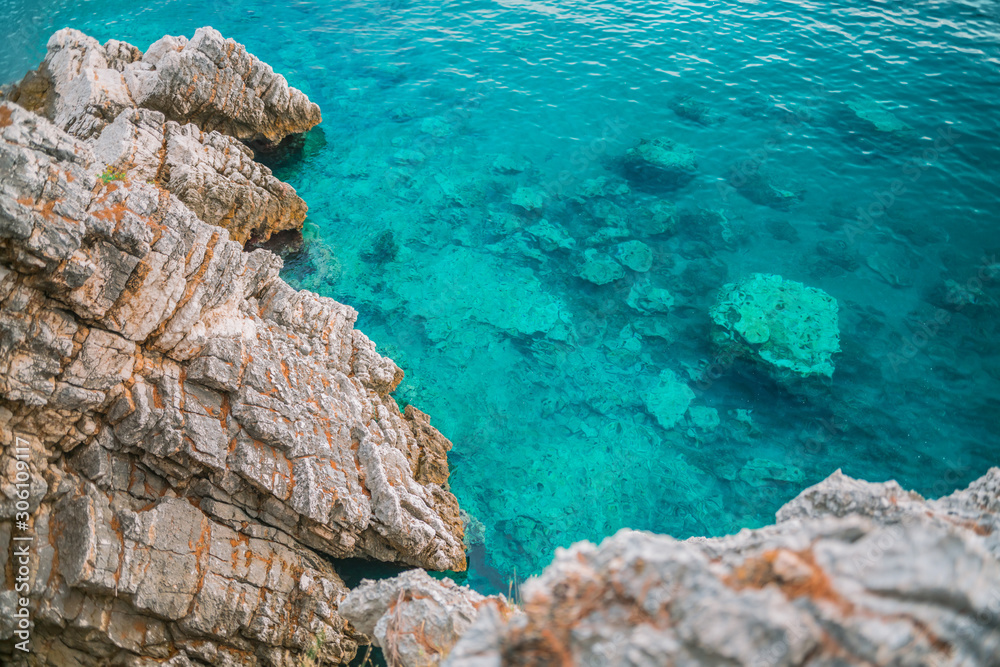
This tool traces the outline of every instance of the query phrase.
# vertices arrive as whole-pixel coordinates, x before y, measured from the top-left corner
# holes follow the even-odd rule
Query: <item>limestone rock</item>
[[[626,301],[628,306],[642,313],[662,313],[667,312],[674,306],[674,299],[671,293],[666,289],[653,286],[651,282],[645,281],[638,281],[631,287]]]
[[[274,233],[301,227],[308,208],[292,187],[276,179],[268,168],[254,161],[253,152],[236,139],[218,132],[203,132],[192,124],[181,125],[165,119],[162,113],[145,109],[127,109],[100,133],[93,146],[97,162],[118,167],[133,181],[152,182],[175,195],[204,222],[226,228],[232,240],[241,243],[266,240]]]
[[[99,665],[126,659],[164,660],[173,655],[194,664],[290,666],[323,635],[324,657],[348,661],[363,638],[345,625],[335,609],[345,586],[321,556],[364,557],[437,569],[464,569],[463,527],[457,504],[447,487],[446,441],[415,408],[403,415],[390,395],[403,372],[354,327],[356,311],[308,292],[297,292],[277,277],[281,260],[264,250],[245,253],[224,228],[207,224],[170,191],[141,179],[142,159],[122,181],[101,182],[101,141],[82,142],[19,106],[0,102],[0,435],[0,469],[7,470],[15,433],[33,446],[33,531],[40,536],[31,601],[37,650],[53,664]],[[0,540],[10,533],[13,504],[0,500]],[[136,135],[158,126],[131,125],[136,147],[146,146]],[[160,124],[168,136],[183,127]]]
[[[57,32],[49,39],[47,55],[41,65],[12,90],[9,99],[52,120],[58,127],[81,139],[96,137],[124,109],[138,107],[160,111],[169,119],[181,123],[193,123],[206,132],[214,131],[263,146],[273,146],[290,134],[304,132],[321,121],[319,108],[299,90],[289,87],[286,80],[231,39],[224,39],[218,31],[204,26],[189,40],[184,37],[163,37],[142,54],[136,47],[112,39],[104,45],[79,31],[67,28]]]
[[[907,133],[912,131],[911,127],[887,110],[872,98],[864,96],[846,102],[849,109],[860,119],[868,123],[874,129],[879,132],[892,133]]]
[[[642,139],[638,145],[627,150],[624,157],[624,169],[626,176],[636,184],[666,190],[679,188],[693,179],[697,171],[697,162],[694,150],[690,147],[666,138]]]
[[[649,271],[652,266],[653,260],[653,256],[652,251],[649,246],[642,242],[637,240],[631,240],[618,245],[617,250],[617,255],[625,266],[634,271],[642,273]]]
[[[675,373],[667,368],[660,372],[658,384],[645,394],[646,407],[664,429],[671,429],[683,418],[691,402],[695,397],[694,392],[685,384],[678,379]]]
[[[995,664],[1000,646],[1000,564],[994,536],[1000,508],[1000,469],[994,468],[967,489],[930,503],[894,484],[870,484],[836,473],[781,509],[778,524],[721,538],[680,540],[625,529],[597,546],[584,541],[557,553],[551,565],[521,587],[523,614],[506,619],[483,612],[454,648],[446,665],[554,664],[609,665],[765,665],[807,667],[840,664],[957,665],[985,667]]]
[[[484,596],[466,587],[457,586],[450,579],[436,580],[420,570],[410,570],[391,579],[376,581],[366,580],[346,597],[340,607],[341,613],[361,632],[369,636],[380,647],[393,667],[429,667],[440,664],[442,659],[448,656],[454,646],[485,610],[500,620],[506,620],[517,611],[503,596]]]
[[[831,377],[834,371],[833,355],[840,352],[837,301],[822,291],[770,274],[754,274],[738,282],[725,285],[720,292],[718,301],[710,313],[716,328],[714,337],[717,344],[747,358],[754,359],[779,372],[790,372],[800,377],[820,376]]]
[[[544,193],[533,188],[525,187],[520,187],[511,195],[511,204],[526,211],[532,211],[540,209],[544,207],[545,199]]]
[[[620,264],[607,254],[593,249],[587,249],[584,254],[583,262],[578,271],[579,277],[597,285],[604,285],[624,277],[625,273]]]

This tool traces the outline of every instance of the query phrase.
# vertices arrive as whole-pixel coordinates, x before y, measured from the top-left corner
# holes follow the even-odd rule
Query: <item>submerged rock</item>
[[[628,306],[642,313],[662,313],[667,312],[674,306],[674,298],[667,289],[655,287],[648,281],[638,281],[631,286],[627,301]]]
[[[649,246],[642,242],[637,240],[633,240],[619,244],[617,248],[617,255],[625,266],[634,271],[641,273],[647,272],[651,269],[653,261],[653,256],[652,251]]]
[[[578,271],[579,277],[597,285],[604,285],[624,277],[626,271],[613,258],[606,254],[593,249],[587,249],[584,254],[584,260]]]
[[[755,458],[744,465],[737,475],[739,479],[753,486],[761,486],[772,481],[796,483],[801,483],[805,477],[803,473],[799,468],[762,458]]]
[[[688,95],[675,97],[669,104],[669,108],[679,117],[696,123],[705,126],[711,125],[717,121],[717,118],[709,105],[694,98]]]
[[[386,229],[376,235],[364,249],[360,253],[360,257],[364,260],[376,266],[380,266],[395,259],[399,251],[399,246],[391,229]]]
[[[697,163],[694,149],[666,138],[642,139],[638,145],[626,151],[623,164],[626,176],[636,184],[663,189],[676,189],[686,184],[694,178],[697,170]]]
[[[849,101],[847,105],[858,118],[866,122],[878,132],[893,133],[906,133],[913,131],[911,127],[899,119],[873,99],[866,96]]]
[[[491,168],[496,173],[509,175],[523,172],[530,167],[530,161],[522,157],[518,157],[507,154],[500,154],[493,160]]]
[[[614,179],[604,176],[600,176],[595,178],[585,180],[580,187],[577,199],[582,200],[600,197],[616,197],[629,194],[630,189],[627,183],[619,179]]]
[[[703,406],[690,406],[688,410],[688,415],[690,419],[692,426],[702,431],[709,432],[715,431],[721,423],[718,411],[714,408]]]
[[[511,203],[515,206],[519,207],[527,211],[532,211],[540,209],[544,206],[545,196],[543,192],[527,187],[519,187],[511,197]]]
[[[695,398],[695,394],[687,385],[680,381],[674,373],[667,368],[660,372],[658,383],[645,396],[645,403],[647,408],[663,428],[671,429],[683,418],[691,402]]]
[[[769,274],[753,274],[740,282],[724,285],[710,314],[716,326],[714,339],[722,348],[758,361],[775,370],[789,371],[801,377],[819,376],[832,377],[834,370],[833,355],[840,351],[837,301],[822,291]]]
[[[567,250],[575,247],[576,243],[575,239],[560,226],[556,226],[547,220],[543,219],[526,230],[539,241],[540,246],[544,251],[550,252],[561,249]]]
[[[749,174],[741,173],[735,173],[730,177],[729,182],[740,194],[753,203],[773,208],[779,210],[788,210],[793,204],[802,200],[804,195],[804,190],[790,190],[775,186],[768,177],[758,171]]]
[[[215,131],[265,147],[273,146],[290,134],[304,132],[321,121],[320,108],[239,44],[209,27],[202,27],[191,38],[167,36],[153,43],[145,53],[129,44],[110,39],[104,46],[80,31],[67,28],[54,33],[48,43],[48,52],[42,64],[12,89],[6,98],[53,121],[59,128],[83,140],[96,136],[126,108],[138,107],[159,111],[169,120],[196,125],[205,132]]]
[[[648,205],[642,206],[635,210],[630,217],[629,227],[639,236],[656,236],[673,232],[678,222],[678,217],[676,208],[672,203],[660,200]]]

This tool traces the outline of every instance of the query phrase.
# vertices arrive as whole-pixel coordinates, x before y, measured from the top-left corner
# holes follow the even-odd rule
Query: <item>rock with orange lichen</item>
[[[420,570],[411,570],[392,578],[378,581],[365,580],[346,597],[340,606],[340,611],[357,630],[371,637],[376,646],[380,646],[392,667],[428,667],[438,664],[452,653],[456,643],[483,614],[504,621],[519,612],[502,595],[486,597],[466,587],[459,586],[449,579],[437,580]]]
[[[92,143],[99,170],[104,165],[121,169],[134,181],[151,182],[175,195],[204,222],[226,228],[232,240],[241,243],[266,240],[274,233],[301,228],[308,208],[292,187],[275,178],[267,167],[255,161],[253,152],[238,140],[218,132],[203,132],[194,124],[181,125],[165,119],[162,113],[145,109],[129,109],[122,112]]]
[[[291,667],[321,636],[327,661],[348,661],[364,638],[345,624],[336,608],[347,589],[323,556],[368,558],[436,569],[465,569],[463,529],[456,500],[447,488],[449,443],[416,408],[402,413],[391,395],[404,374],[353,326],[358,313],[337,301],[293,289],[279,278],[280,260],[267,251],[244,252],[224,228],[206,223],[171,190],[127,171],[121,180],[102,182],[99,142],[79,140],[16,105],[0,102],[0,444],[0,544],[9,544],[14,530],[17,464],[9,447],[19,436],[31,444],[31,527],[40,547],[33,555],[31,601],[35,653],[50,664],[98,665],[171,659],[172,663]],[[0,621],[0,662],[11,658],[13,626]],[[0,596],[1,617],[12,619],[13,597]]]
[[[552,564],[521,587],[523,613],[506,620],[494,614],[481,614],[453,648],[443,667],[494,667],[502,665],[733,665],[787,667],[841,665],[912,665],[993,666],[1000,651],[1000,564],[996,542],[1000,502],[1000,468],[994,468],[967,488],[930,502],[894,483],[871,484],[836,473],[780,509],[776,525],[718,538],[693,538],[686,541],[625,529],[598,546],[585,542],[558,551]],[[405,607],[396,607],[393,623],[412,622]]]

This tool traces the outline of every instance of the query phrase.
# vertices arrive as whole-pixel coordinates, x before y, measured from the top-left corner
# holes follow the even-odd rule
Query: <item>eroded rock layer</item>
[[[292,289],[277,277],[281,261],[267,251],[244,252],[224,228],[208,224],[157,179],[138,172],[108,183],[99,178],[107,133],[120,124],[125,135],[161,130],[184,150],[184,141],[223,147],[226,139],[165,122],[159,113],[127,109],[95,139],[84,142],[14,104],[0,102],[0,434],[4,479],[0,544],[6,562],[14,547],[15,437],[30,441],[31,531],[40,547],[32,555],[35,659],[40,664],[142,664],[140,658],[181,660],[173,664],[290,665],[321,637],[324,657],[349,660],[361,638],[335,611],[347,588],[322,556],[372,558],[437,569],[465,568],[458,504],[447,489],[446,441],[414,407],[402,415],[391,394],[403,372],[353,326],[357,312],[335,301]],[[0,600],[8,619],[16,601],[9,595]],[[0,638],[10,640],[12,627],[0,627]]]

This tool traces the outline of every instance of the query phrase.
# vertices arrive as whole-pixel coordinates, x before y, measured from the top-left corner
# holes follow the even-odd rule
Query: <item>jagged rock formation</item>
[[[364,638],[336,610],[347,589],[325,556],[371,558],[437,569],[464,569],[463,527],[456,501],[447,488],[447,442],[412,405],[402,415],[391,395],[403,372],[353,326],[357,313],[349,307],[290,287],[277,277],[281,260],[266,251],[245,252],[224,227],[252,231],[258,223],[250,209],[294,209],[297,201],[232,138],[206,130],[206,125],[242,132],[256,120],[247,109],[281,116],[280,92],[300,108],[304,98],[236,45],[203,28],[190,43],[168,41],[143,55],[121,42],[101,46],[74,31],[59,31],[40,74],[27,78],[12,95],[23,102],[40,95],[50,115],[77,136],[14,104],[0,101],[0,443],[0,551],[6,576],[12,576],[18,471],[11,447],[19,437],[29,442],[31,564],[32,664],[294,665],[300,652],[316,647],[328,661],[348,661]],[[112,105],[116,88],[100,81],[127,81],[129,66],[153,58],[167,92],[196,70],[211,44],[226,46],[211,61],[233,60],[219,80],[243,71],[267,95],[219,102],[213,112],[169,122],[159,111]],[[23,656],[11,649],[16,596],[0,595],[0,662]],[[129,155],[121,181],[99,178],[107,162]],[[229,181],[234,210],[218,219],[226,194],[200,192],[199,185],[222,191]],[[89,71],[86,82],[64,79],[70,64]],[[172,53],[195,69],[165,67]]]
[[[95,137],[126,108],[144,108],[162,112],[168,120],[195,124],[205,132],[216,131],[239,139],[267,146],[279,143],[285,136],[306,131],[321,121],[320,108],[239,44],[209,27],[198,28],[191,40],[167,35],[151,45],[145,53],[130,44],[111,39],[104,45],[76,30],[66,28],[53,34],[47,45],[48,53],[38,69],[28,74],[6,98],[53,121],[58,127],[83,140]]]
[[[389,661],[396,665],[425,665],[436,664],[451,653],[454,645],[480,615],[485,614],[502,622],[518,612],[503,596],[483,596],[467,588],[457,586],[450,579],[436,580],[421,570],[411,570],[391,579],[378,581],[364,580],[341,604],[340,611],[357,630],[372,638],[373,642],[382,648]]]
[[[110,167],[123,170],[134,181],[152,182],[174,194],[204,222],[226,228],[232,240],[243,244],[250,240],[264,240],[275,233],[301,227],[308,208],[292,187],[273,177],[269,169],[254,161],[253,152],[236,139],[216,132],[203,132],[195,125],[166,121],[162,113],[145,109],[125,110],[102,131],[94,144],[94,150],[99,169]]]
[[[133,181],[150,181],[176,195],[205,222],[226,227],[234,241],[265,240],[273,233],[301,227],[308,208],[292,187],[275,179],[268,168],[253,161],[253,153],[242,141],[264,146],[275,144],[289,134],[305,131],[320,121],[319,108],[241,46],[210,28],[200,28],[190,42],[182,37],[163,37],[143,53],[133,46],[113,39],[102,46],[92,38],[72,29],[59,30],[49,41],[47,56],[41,65],[5,94],[8,99],[51,120],[60,128],[83,140],[95,140],[94,150],[102,171],[105,166],[129,175]]]
[[[598,546],[583,542],[561,551],[541,576],[523,585],[523,612],[506,619],[491,611],[478,615],[444,661],[412,659],[412,654],[397,652],[396,666],[443,664],[449,667],[498,667],[502,665],[738,665],[757,666],[880,665],[995,665],[1000,648],[1000,468],[994,468],[968,488],[930,502],[892,482],[874,485],[837,473],[799,495],[778,512],[778,524],[721,538],[680,540],[625,529]],[[407,607],[391,595],[392,590],[407,591],[407,581],[377,583],[388,595],[375,595],[374,585],[351,592],[343,609],[353,619],[362,606],[362,617],[409,628],[419,621],[437,628],[445,624],[444,614],[465,614],[454,590],[422,593],[426,597],[448,594],[448,605]],[[467,590],[468,603],[479,598]]]

